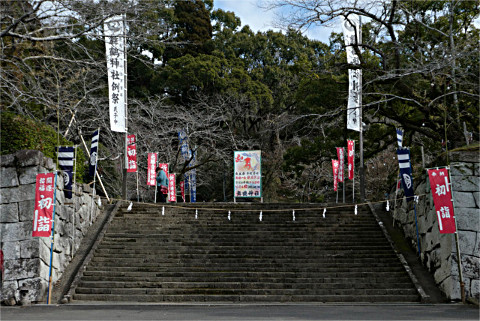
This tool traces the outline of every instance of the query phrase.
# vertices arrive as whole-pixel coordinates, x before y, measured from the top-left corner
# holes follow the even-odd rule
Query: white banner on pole
[[[361,112],[362,78],[362,69],[349,69],[349,93],[347,109],[347,128],[356,131],[360,131],[361,117]],[[360,65],[360,60],[354,49],[355,44],[361,43],[361,34],[359,17],[355,14],[350,14],[347,18],[343,18],[342,24],[347,56],[347,61],[349,64]]]
[[[110,122],[111,130],[117,132],[126,132],[126,121],[125,116],[126,100],[125,73],[125,62],[126,58],[124,37],[125,33],[124,17],[122,15],[118,15],[105,20],[104,29],[108,77],[109,97]]]

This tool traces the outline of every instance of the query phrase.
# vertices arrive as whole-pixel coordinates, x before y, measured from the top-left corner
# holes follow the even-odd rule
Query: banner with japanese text
[[[34,211],[33,228],[32,237],[49,237],[51,234],[53,219],[54,202],[55,180],[55,173],[47,173],[45,174],[37,174],[36,179],[35,202]]]
[[[355,146],[355,142],[352,140],[347,140],[348,156],[347,155],[348,161],[348,178],[351,180],[355,179],[354,178],[354,166]]]
[[[262,198],[261,163],[261,150],[256,150],[254,151],[234,151],[234,197]]]
[[[155,186],[156,184],[156,171],[155,173],[157,162],[157,154],[155,153],[148,153],[147,159],[148,163],[147,172],[147,185],[151,186]]]
[[[125,27],[123,15],[117,15],[105,20],[104,30],[108,77],[109,99],[110,123],[111,131],[120,132],[126,132],[126,81],[125,83],[126,75],[125,62],[126,58],[125,43]]]
[[[165,173],[167,176],[169,173],[169,164],[167,163],[158,163],[158,167],[160,167]]]
[[[169,185],[168,188],[168,198],[169,202],[175,202],[177,201],[176,192],[176,174],[172,173],[171,174],[167,174],[168,176]]]
[[[451,185],[449,181],[449,177],[448,168],[442,168],[440,169],[429,169],[428,172],[431,189],[436,213],[438,220],[439,230],[441,234],[448,234],[456,232],[456,228],[453,203],[452,200]]]
[[[58,164],[63,173],[64,185],[64,194],[66,199],[72,199],[73,195],[73,184],[75,157],[75,147],[66,147],[60,146],[56,148],[57,154]]]
[[[397,153],[400,171],[400,175],[402,182],[404,193],[408,201],[412,200],[414,195],[413,182],[412,172],[411,165],[410,156],[410,152],[409,148],[398,148]]]
[[[100,129],[98,129],[92,134],[92,138],[90,152],[89,169],[89,173],[90,177],[94,177],[96,173],[97,167],[98,151],[99,137]]]
[[[338,180],[339,182],[343,182],[344,180],[344,148],[342,147],[338,147],[336,148],[337,152],[337,157],[339,161]]]
[[[362,69],[348,69],[349,79],[349,92],[347,104],[347,128],[357,131],[360,131],[361,117],[362,74]],[[355,14],[350,14],[342,20],[342,24],[347,56],[347,61],[349,64],[360,65],[360,60],[355,50],[354,46],[361,43],[361,29],[359,17]]]
[[[185,182],[183,181],[181,181],[180,184],[181,196],[184,203],[185,201]]]
[[[137,161],[136,146],[136,142],[135,135],[132,134],[127,136],[127,160],[128,158],[127,167],[127,172],[136,172],[137,170]]]
[[[338,179],[339,161],[337,160],[332,160],[333,177],[334,181],[334,191],[337,191],[338,187]]]

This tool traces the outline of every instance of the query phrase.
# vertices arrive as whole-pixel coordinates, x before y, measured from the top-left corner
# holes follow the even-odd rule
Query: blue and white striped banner
[[[58,164],[60,168],[63,172],[64,184],[64,192],[65,198],[72,199],[72,194],[73,172],[74,168],[75,148],[73,147],[58,147],[57,150],[58,160]]]
[[[404,134],[402,130],[398,128],[396,129],[397,137],[398,146],[399,148],[403,147],[403,136]]]
[[[400,172],[401,179],[405,195],[408,200],[412,199],[414,195],[412,173],[410,157],[410,152],[409,148],[398,148],[397,150]]]
[[[96,170],[97,161],[98,149],[99,134],[99,130],[98,130],[93,133],[92,138],[90,153],[89,170],[89,176],[94,177]]]

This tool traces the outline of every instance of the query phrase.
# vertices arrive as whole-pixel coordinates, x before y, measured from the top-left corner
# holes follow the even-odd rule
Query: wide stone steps
[[[356,216],[351,208],[328,208],[325,219],[319,205],[298,205],[266,204],[232,205],[231,220],[227,218],[230,203],[220,211],[211,209],[218,204],[197,204],[191,208],[173,208],[166,206],[162,216],[162,206],[143,204],[134,206],[131,212],[124,207],[116,214],[75,290],[74,300],[161,302],[223,301],[236,302],[299,302],[303,301],[322,302],[415,302],[419,300],[419,296],[408,275],[387,241],[373,216],[364,208],[360,207]],[[258,218],[261,210],[263,214],[262,221]],[[295,209],[295,222],[291,213]],[[199,215],[195,219],[196,208]]]

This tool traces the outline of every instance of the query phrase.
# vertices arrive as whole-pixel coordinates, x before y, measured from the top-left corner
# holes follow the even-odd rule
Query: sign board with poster
[[[261,153],[260,149],[255,151],[234,151],[234,198],[262,198],[261,162]]]

